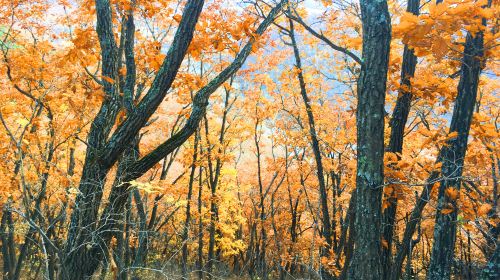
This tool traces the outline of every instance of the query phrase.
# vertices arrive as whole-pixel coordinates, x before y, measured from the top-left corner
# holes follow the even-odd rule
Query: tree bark
[[[71,219],[62,266],[61,279],[84,279],[90,277],[97,268],[103,256],[103,250],[99,247],[101,242],[96,242],[96,222],[106,177],[110,169],[133,140],[162,101],[175,77],[193,36],[194,29],[203,6],[204,0],[192,0],[187,4],[180,24],[168,53],[167,58],[159,71],[151,88],[134,112],[118,128],[108,142],[108,137],[120,108],[120,104],[115,84],[105,80],[104,87],[106,98],[102,105],[100,110],[92,123],[88,137],[88,146],[79,189]],[[119,56],[112,25],[112,14],[109,0],[96,0],[95,4],[97,19],[96,29],[101,47],[102,65],[102,76],[118,81],[118,62]]]
[[[349,267],[348,279],[382,279],[383,269],[381,259],[381,223],[382,213],[381,206],[383,183],[384,123],[384,108],[391,33],[391,21],[386,1],[360,0],[363,31],[363,50],[362,57],[363,63],[357,85],[358,100],[357,113],[357,153],[356,202],[355,237],[354,241],[355,247],[354,254]]]
[[[458,88],[458,95],[455,104],[450,128],[450,132],[457,132],[458,136],[454,139],[448,140],[442,151],[442,164],[441,173],[443,178],[440,184],[438,196],[438,202],[434,234],[434,242],[432,250],[430,264],[426,279],[430,280],[445,279],[450,279],[451,269],[453,263],[456,235],[458,209],[457,208],[457,202],[458,198],[453,198],[446,194],[448,190],[453,190],[459,193],[462,181],[461,179],[472,117],[475,107],[480,74],[484,63],[483,59],[484,55],[484,51],[483,32],[478,32],[474,37],[471,33],[467,33],[466,41],[462,61],[461,72]],[[451,209],[451,213],[444,212],[446,209]],[[482,24],[487,25],[484,19]]]
[[[403,55],[403,59],[401,73],[401,86],[399,93],[390,123],[391,130],[389,144],[387,152],[399,154],[403,151],[404,132],[410,109],[412,97],[411,88],[411,83],[410,79],[414,76],[417,62],[417,58],[414,54],[414,51],[405,44]],[[387,247],[382,247],[382,258],[384,269],[384,279],[389,279],[392,262],[392,251],[393,237],[397,207],[397,195],[393,186],[392,193],[388,194],[387,198],[389,205],[385,210],[383,214],[383,232],[382,230],[383,238],[387,243]],[[407,11],[415,15],[419,14],[420,0],[408,0]]]
[[[89,131],[87,154],[83,169],[79,190],[70,222],[69,231],[63,256],[61,279],[85,279],[93,274],[103,256],[102,245],[108,244],[110,239],[103,240],[96,231],[97,224],[112,228],[115,222],[112,218],[96,222],[102,198],[103,189],[108,172],[132,141],[163,100],[174,79],[193,36],[194,28],[203,6],[203,0],[189,0],[185,8],[182,19],[166,58],[147,94],[108,140],[108,136],[121,106],[114,85],[105,80],[104,87],[107,96]],[[179,147],[193,134],[205,112],[210,95],[239,69],[249,55],[256,40],[252,38],[240,51],[233,62],[204,87],[198,91],[194,97],[191,114],[184,126],[175,134],[147,155],[133,163],[129,167],[124,182],[139,178],[156,164]],[[100,42],[103,63],[102,75],[115,78],[117,57],[116,45],[112,28],[111,10],[109,0],[96,0],[97,31]],[[271,10],[266,19],[260,24],[255,33],[261,36],[288,1],[284,0]],[[114,213],[120,213],[124,207],[121,203],[121,209],[113,208]],[[110,204],[116,203],[110,199]]]

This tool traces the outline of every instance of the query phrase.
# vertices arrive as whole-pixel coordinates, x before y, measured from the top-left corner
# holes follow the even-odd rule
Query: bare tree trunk
[[[391,33],[391,21],[386,1],[360,0],[363,31],[363,52],[362,57],[363,63],[358,81],[357,96],[358,101],[357,112],[357,165],[356,188],[356,211],[354,244],[355,248],[353,257],[349,266],[348,279],[382,279],[383,268],[381,260],[381,227],[382,211],[381,206],[383,183],[384,123],[384,108]]]

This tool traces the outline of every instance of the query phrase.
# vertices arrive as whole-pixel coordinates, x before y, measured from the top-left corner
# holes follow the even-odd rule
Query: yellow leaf
[[[17,123],[22,126],[25,126],[29,124],[29,121],[27,119],[23,118],[20,118],[16,120],[16,124]]]
[[[75,195],[80,193],[81,192],[77,189],[73,187],[71,188],[69,188],[68,191],[69,194],[73,194]]]

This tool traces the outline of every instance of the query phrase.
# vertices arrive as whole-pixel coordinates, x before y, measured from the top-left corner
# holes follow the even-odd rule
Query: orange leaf
[[[449,133],[445,139],[444,140],[446,141],[451,140],[457,137],[458,137],[458,132],[454,131],[454,132]]]
[[[386,249],[388,249],[388,242],[384,239],[382,238],[381,242],[382,246]]]
[[[480,216],[484,216],[489,213],[492,208],[492,206],[491,205],[486,203],[487,204],[482,204],[478,209],[478,213]]]
[[[448,51],[448,47],[447,43],[444,39],[440,37],[435,37],[432,45],[432,49],[435,57],[438,61],[442,59]]]
[[[111,78],[106,76],[102,76],[102,79],[107,82],[113,84],[114,83],[114,79]]]
[[[173,18],[177,23],[181,23],[180,22],[182,18],[183,17],[179,14],[177,14],[173,16]]]
[[[446,196],[452,200],[456,200],[459,196],[459,191],[456,189],[452,187],[448,187],[445,192]]]
[[[453,212],[455,210],[450,208],[444,208],[446,209],[442,209],[441,212],[442,214],[447,215]]]

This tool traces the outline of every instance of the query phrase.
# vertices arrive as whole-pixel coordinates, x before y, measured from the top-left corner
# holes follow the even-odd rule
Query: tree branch
[[[134,172],[129,180],[135,179],[141,176],[167,155],[174,151],[178,147],[184,143],[196,130],[200,121],[205,113],[209,97],[215,90],[240,69],[246,59],[250,54],[258,36],[261,36],[274,20],[288,0],[282,0],[277,6],[272,9],[266,18],[259,26],[256,31],[256,36],[250,39],[236,57],[233,62],[209,83],[197,92],[194,98],[191,115],[182,129],[167,140],[150,153],[135,163],[131,169]]]

